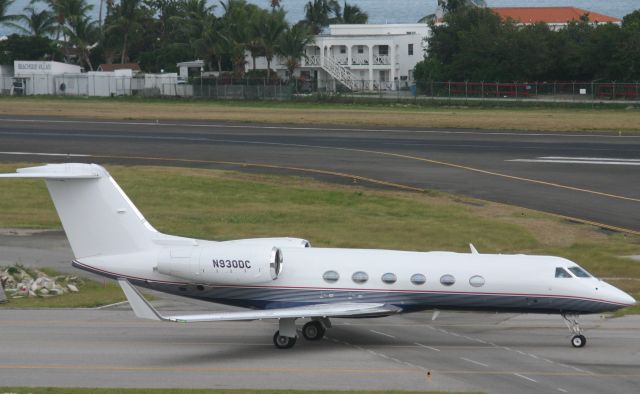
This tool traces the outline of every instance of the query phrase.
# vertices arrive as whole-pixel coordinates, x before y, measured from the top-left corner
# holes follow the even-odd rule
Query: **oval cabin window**
[[[332,270],[328,271],[323,274],[323,278],[326,282],[333,283],[338,281],[339,279],[339,274],[335,271]]]
[[[440,283],[445,286],[450,286],[454,284],[455,282],[455,277],[449,274],[444,274],[440,279]]]
[[[484,285],[485,284],[485,280],[482,276],[476,275],[474,276],[472,276],[469,281],[470,285],[474,287],[480,287]]]
[[[367,282],[369,278],[367,273],[366,273],[362,271],[358,271],[353,274],[352,277],[353,282],[360,284]]]
[[[397,280],[397,278],[395,274],[391,273],[386,273],[382,276],[381,281],[387,284],[392,284],[396,282]]]
[[[415,285],[421,285],[425,283],[426,281],[426,277],[422,274],[421,274],[418,273],[411,276],[410,281]]]

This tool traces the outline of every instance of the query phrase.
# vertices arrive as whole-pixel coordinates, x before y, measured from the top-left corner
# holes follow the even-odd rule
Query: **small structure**
[[[52,61],[14,61],[14,70],[13,85],[11,94],[38,95],[48,95],[55,94],[60,86],[56,86],[56,76],[64,74],[81,72],[81,67],[76,65],[69,64]]]
[[[192,61],[188,61],[177,63],[177,65],[179,72],[178,80],[183,81],[187,81],[189,77],[190,72],[197,72],[198,75],[201,75],[204,67],[204,60],[194,60]]]
[[[141,72],[141,69],[138,63],[126,63],[122,64],[100,64],[96,71],[101,72],[112,72],[122,70],[130,70],[131,74],[135,75]]]
[[[621,24],[621,19],[575,7],[496,7],[491,9],[502,18],[505,20],[509,18],[520,24],[525,25],[540,23],[546,23],[552,30],[558,30],[567,26],[569,22],[576,21],[580,21],[583,16],[588,17],[590,23],[597,24],[604,24],[608,23]]]

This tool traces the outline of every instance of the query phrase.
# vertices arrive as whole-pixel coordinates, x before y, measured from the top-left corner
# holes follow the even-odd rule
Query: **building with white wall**
[[[52,61],[14,61],[14,69],[13,86],[17,94],[34,95],[47,95],[56,94],[60,87],[56,85],[55,76],[71,73],[81,73],[81,67],[76,65],[69,64]]]
[[[296,77],[317,80],[320,87],[334,88],[340,84],[354,91],[377,90],[394,90],[407,87],[413,83],[413,70],[416,64],[424,58],[425,40],[430,31],[427,24],[360,24],[358,25],[330,25],[327,34],[316,35],[314,43],[306,47],[306,57],[301,60],[301,65],[296,72]],[[274,59],[272,66],[280,77],[287,77],[284,59]],[[266,58],[257,58],[256,69],[266,69]],[[248,71],[252,66],[252,59],[248,55],[246,67]]]

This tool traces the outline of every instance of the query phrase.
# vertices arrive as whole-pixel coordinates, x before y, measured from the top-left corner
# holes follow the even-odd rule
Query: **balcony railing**
[[[308,55],[304,62],[304,65],[309,66],[320,66],[321,64],[321,57],[318,55],[310,55],[309,57]]]
[[[376,65],[390,65],[391,63],[390,57],[387,55],[375,55],[373,59],[373,64]]]
[[[354,55],[352,58],[352,65],[367,65],[369,64],[369,60],[367,55],[363,55],[359,54],[361,55]]]

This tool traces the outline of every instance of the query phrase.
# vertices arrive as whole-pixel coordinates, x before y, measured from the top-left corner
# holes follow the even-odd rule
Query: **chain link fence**
[[[347,85],[333,79],[321,80],[295,79],[288,80],[259,78],[236,78],[228,77],[195,79],[188,82],[179,80],[175,74],[148,74],[142,77],[111,76],[84,74],[65,74],[56,76],[48,75],[37,75],[18,77],[0,76],[0,95],[103,96],[181,97],[190,98],[255,100],[289,100],[294,98],[335,97],[358,99],[418,100],[423,99],[502,100],[566,102],[640,102],[640,82],[623,83],[613,82],[544,82],[522,83],[480,82],[394,81],[364,80],[350,81]]]

